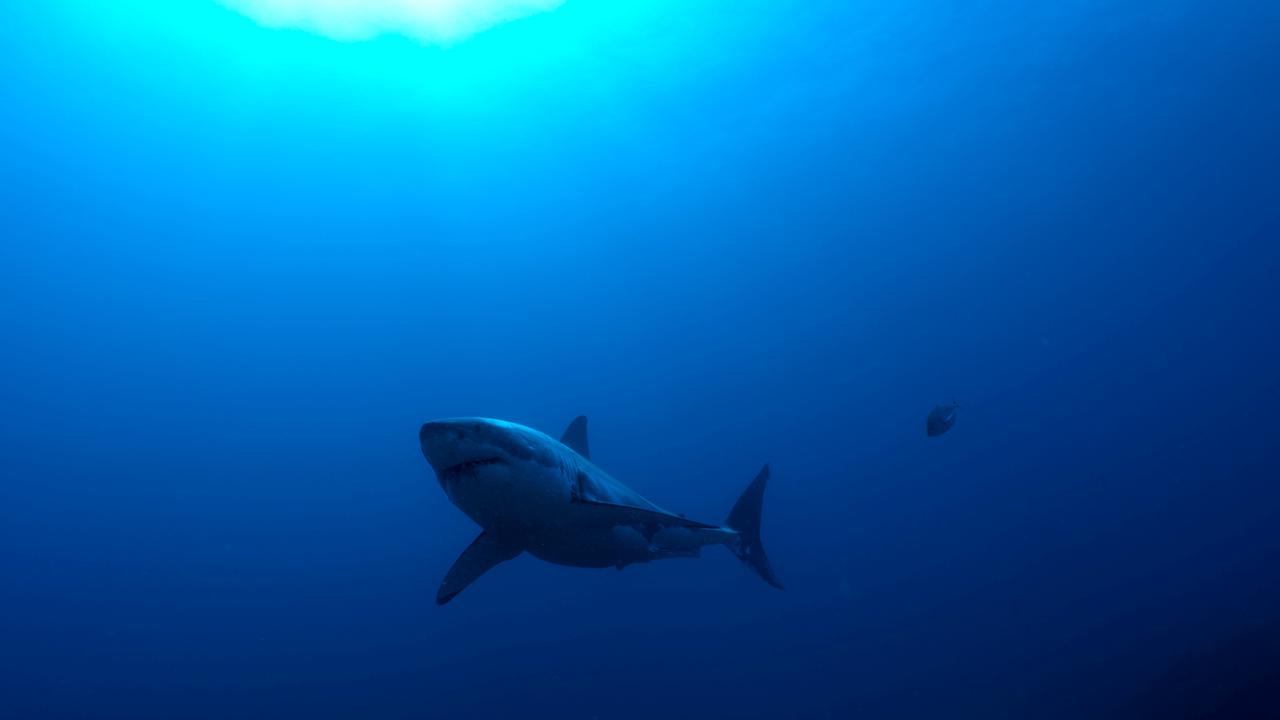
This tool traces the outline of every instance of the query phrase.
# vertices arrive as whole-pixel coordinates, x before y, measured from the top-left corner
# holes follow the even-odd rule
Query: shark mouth
[[[473,474],[477,468],[484,466],[500,464],[506,464],[507,462],[504,458],[496,456],[490,457],[480,458],[457,464],[446,468],[440,472],[442,477],[455,477],[467,474]]]

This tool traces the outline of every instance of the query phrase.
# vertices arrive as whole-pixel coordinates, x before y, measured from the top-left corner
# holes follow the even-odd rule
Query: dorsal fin
[[[586,459],[590,459],[586,416],[578,416],[571,422],[562,435],[560,441]]]

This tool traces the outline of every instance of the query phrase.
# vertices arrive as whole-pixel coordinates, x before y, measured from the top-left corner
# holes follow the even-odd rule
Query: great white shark
[[[586,417],[577,417],[558,440],[536,430],[507,421],[481,418],[455,418],[424,423],[419,431],[421,449],[449,499],[483,530],[455,561],[438,590],[436,604],[443,605],[492,568],[525,552],[550,563],[589,568],[617,567],[670,558],[698,558],[702,546],[724,545],[772,587],[783,588],[771,567],[760,538],[761,510],[770,468],[766,464],[736,502],[723,525],[700,523],[660,508],[603,471],[590,460]]]

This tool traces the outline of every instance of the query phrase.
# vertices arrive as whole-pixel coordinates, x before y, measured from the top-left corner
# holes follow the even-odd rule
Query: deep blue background
[[[1007,2],[807,3],[764,9],[715,1],[688,13],[672,2],[616,19],[635,33],[538,46],[537,35],[590,9],[586,0],[439,51],[394,38],[354,45],[272,30],[190,0],[190,12],[135,25],[58,2],[7,11],[0,43],[0,709],[3,717],[168,718],[1138,717],[1230,702],[1279,675],[1280,455],[1275,441],[1280,400],[1280,7],[1271,2]],[[523,557],[490,573],[445,609],[432,605],[436,584],[476,530],[446,499],[416,448],[419,423],[453,414],[502,417],[556,433],[577,413],[590,414],[598,463],[664,507],[718,522],[763,461],[775,468],[765,508],[765,542],[788,591],[773,592],[725,552],[617,572],[554,567]],[[925,413],[952,398],[964,406],[951,434],[925,439]],[[502,50],[465,79],[447,74]]]

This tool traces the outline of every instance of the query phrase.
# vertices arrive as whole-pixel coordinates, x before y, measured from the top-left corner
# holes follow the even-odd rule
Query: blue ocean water
[[[0,49],[0,718],[1023,718],[1280,717],[1280,455],[1275,438],[1280,401],[1280,6],[1273,2],[903,2],[699,3],[578,0],[440,47],[394,34],[345,43],[300,30],[265,27],[210,0],[52,0],[5,9]],[[693,518],[719,523],[762,463],[772,463],[762,534],[786,592],[772,590],[726,552],[614,570],[576,570],[521,557],[490,572],[445,608],[434,606],[436,585],[478,529],[447,500],[417,446],[422,421],[459,415],[503,418],[556,434],[578,413],[590,416],[594,460],[651,500]],[[942,437],[924,436],[929,410],[958,401],[958,424]]]

